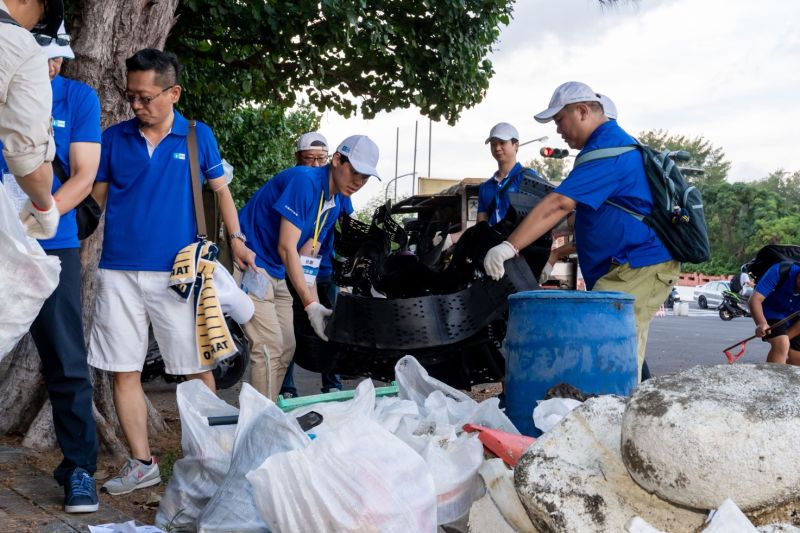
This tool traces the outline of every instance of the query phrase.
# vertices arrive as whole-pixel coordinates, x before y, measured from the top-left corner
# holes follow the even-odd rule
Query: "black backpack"
[[[741,274],[736,272],[732,277],[729,283],[730,290],[735,293],[740,294],[743,288],[741,282]]]
[[[700,263],[709,259],[710,251],[702,197],[698,189],[687,184],[670,151],[666,150],[659,153],[647,146],[638,143],[634,145],[593,150],[582,154],[576,159],[575,167],[590,161],[614,157],[638,149],[642,154],[644,166],[653,201],[653,208],[651,213],[647,215],[640,214],[608,200],[607,203],[625,211],[654,230],[674,259],[683,262]]]
[[[766,245],[757,252],[756,257],[745,265],[747,272],[756,284],[771,266],[777,263],[781,263],[778,287],[784,283],[792,265],[800,262],[800,246],[794,245]]]

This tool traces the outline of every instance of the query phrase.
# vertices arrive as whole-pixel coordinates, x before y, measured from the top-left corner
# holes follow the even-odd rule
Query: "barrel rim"
[[[564,290],[533,290],[531,291],[523,291],[512,294],[508,297],[509,301],[514,300],[526,300],[530,299],[537,300],[569,300],[577,302],[586,301],[593,301],[634,302],[635,297],[627,293],[615,291],[586,291]]]

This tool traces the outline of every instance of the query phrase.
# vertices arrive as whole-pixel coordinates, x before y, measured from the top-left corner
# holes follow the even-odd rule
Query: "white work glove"
[[[312,327],[316,334],[325,341],[329,341],[324,332],[327,318],[332,314],[332,310],[327,308],[318,302],[314,301],[306,306],[305,309]]]
[[[550,275],[552,272],[554,264],[547,262],[543,268],[539,279],[539,283],[542,284],[546,283],[550,279]]]
[[[32,201],[28,199],[21,210],[19,214],[20,219],[26,228],[26,233],[31,237],[37,239],[48,239],[54,236],[58,227],[60,216],[55,200],[53,197],[51,207],[44,211],[33,205]]]
[[[484,259],[484,269],[489,276],[495,280],[500,280],[504,274],[504,265],[505,261],[518,255],[518,252],[514,246],[507,241],[503,241],[502,243],[490,249],[487,253]]]

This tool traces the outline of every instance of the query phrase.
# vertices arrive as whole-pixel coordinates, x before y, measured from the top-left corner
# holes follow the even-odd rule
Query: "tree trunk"
[[[75,2],[71,20],[67,20],[76,59],[65,63],[64,73],[67,77],[85,82],[97,91],[101,103],[103,129],[131,117],[130,107],[123,97],[126,84],[124,60],[138,50],[145,48],[162,48],[174,22],[178,0],[79,0]],[[0,383],[0,435],[12,432],[25,434],[24,445],[35,448],[52,447],[55,443],[51,410],[40,369],[40,362],[31,338],[28,334],[7,358],[7,370]],[[111,374],[93,369],[95,412],[101,446],[118,458],[127,455],[126,449],[114,408]],[[97,269],[102,243],[103,221],[92,237],[81,243],[83,317],[86,339],[91,329]],[[151,434],[168,430],[164,420],[148,401],[149,427]]]

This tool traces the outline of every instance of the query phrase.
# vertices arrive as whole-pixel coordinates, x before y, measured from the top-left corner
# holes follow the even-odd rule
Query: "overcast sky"
[[[634,135],[647,130],[662,128],[673,134],[703,136],[725,152],[732,165],[730,177],[736,180],[756,180],[779,168],[791,171],[800,170],[800,152],[792,128],[800,123],[800,2],[785,0],[642,0],[605,8],[593,0],[517,0],[512,24],[503,28],[491,59],[496,70],[485,98],[478,106],[464,111],[454,128],[443,122],[433,123],[431,175],[438,178],[489,177],[496,167],[484,142],[492,125],[503,120],[518,128],[522,142],[548,134],[550,146],[566,148],[552,124],[537,124],[531,116],[546,108],[555,86],[576,79],[613,98],[618,108],[620,125]],[[378,143],[382,154],[378,169],[384,181],[371,180],[353,199],[357,209],[379,193],[395,173],[395,128],[400,127],[399,175],[413,171],[414,121],[419,120],[417,172],[428,175],[428,119],[411,109],[384,113],[369,122],[357,116],[345,119],[332,112],[324,114],[320,130],[334,147],[345,135],[366,133]],[[524,162],[538,154],[541,143],[522,147],[518,158]],[[410,178],[400,179],[400,192],[410,193]]]

